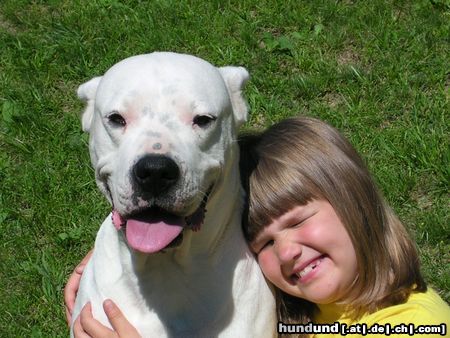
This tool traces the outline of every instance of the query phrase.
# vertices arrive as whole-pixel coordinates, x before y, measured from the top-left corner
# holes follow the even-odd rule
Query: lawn
[[[386,1],[279,1],[271,0],[215,1],[157,0],[153,1],[83,0],[1,0],[0,7],[0,235],[0,337],[64,337],[68,335],[64,319],[62,289],[69,274],[93,243],[97,228],[109,211],[109,207],[96,188],[87,150],[87,135],[82,134],[79,117],[83,107],[76,97],[77,86],[94,76],[101,75],[116,62],[129,56],[159,50],[175,51],[197,55],[216,65],[243,65],[253,77],[245,90],[252,113],[245,129],[263,128],[287,116],[305,114],[322,118],[340,129],[363,155],[386,197],[417,240],[426,279],[450,302],[449,103],[450,5],[448,0]]]

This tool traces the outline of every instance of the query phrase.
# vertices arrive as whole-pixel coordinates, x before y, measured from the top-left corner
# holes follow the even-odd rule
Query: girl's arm
[[[70,326],[73,309],[82,274],[87,263],[92,255],[93,250],[92,248],[74,270],[69,278],[67,283],[64,289],[64,297],[66,317],[67,322],[69,326]]]

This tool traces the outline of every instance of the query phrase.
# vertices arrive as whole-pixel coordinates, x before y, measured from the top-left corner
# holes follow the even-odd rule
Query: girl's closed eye
[[[313,211],[315,212],[308,213],[307,215],[300,218],[289,223],[292,224],[287,226],[289,228],[299,228],[306,224],[307,224],[308,220],[312,218],[313,216],[317,214],[317,211]]]
[[[287,227],[289,228],[297,228],[301,227],[305,223],[308,218],[304,218],[297,222],[293,222],[292,224]]]
[[[309,220],[313,218],[318,212],[317,210],[303,210],[304,206],[300,207],[301,215],[298,215],[296,211],[284,219],[271,226],[275,229],[278,229],[274,232],[280,232],[289,231],[292,229],[298,229],[307,224]],[[258,238],[254,242],[251,246],[253,252],[257,255],[261,252],[275,244],[275,240],[267,233],[263,231]]]
[[[258,253],[269,247],[274,245],[275,241],[273,240],[268,240],[264,242],[263,242],[259,249]]]
[[[259,239],[250,245],[251,249],[254,253],[255,255],[259,255],[263,250],[273,245],[274,244],[274,240],[270,239]]]

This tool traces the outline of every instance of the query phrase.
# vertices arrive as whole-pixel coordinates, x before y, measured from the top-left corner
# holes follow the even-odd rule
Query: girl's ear
[[[242,67],[227,66],[225,67],[220,67],[219,70],[225,82],[231,100],[236,127],[238,128],[247,121],[248,113],[248,108],[247,103],[242,93],[242,91],[246,83],[249,79],[249,74],[247,70]]]
[[[77,94],[80,99],[86,103],[86,107],[82,115],[82,128],[84,132],[89,132],[92,122],[94,114],[95,106],[95,98],[97,89],[99,84],[102,77],[95,77],[83,84],[78,87]]]

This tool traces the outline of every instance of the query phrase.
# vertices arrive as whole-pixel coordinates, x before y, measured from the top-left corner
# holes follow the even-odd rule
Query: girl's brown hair
[[[252,242],[260,231],[271,222],[297,205],[306,205],[310,200],[321,199],[326,200],[332,205],[351,238],[357,256],[358,274],[354,287],[357,295],[348,302],[352,310],[351,314],[355,319],[366,313],[371,313],[381,308],[406,301],[412,290],[422,292],[426,291],[426,285],[421,275],[417,251],[405,228],[384,200],[362,159],[350,143],[334,128],[322,121],[307,117],[298,117],[284,120],[274,125],[261,134],[243,137],[241,141],[241,160],[242,182],[248,195],[247,204],[244,210],[243,229],[247,241]],[[277,290],[277,309],[279,321],[295,323],[306,323],[313,320],[315,305],[304,300],[289,296]]]

